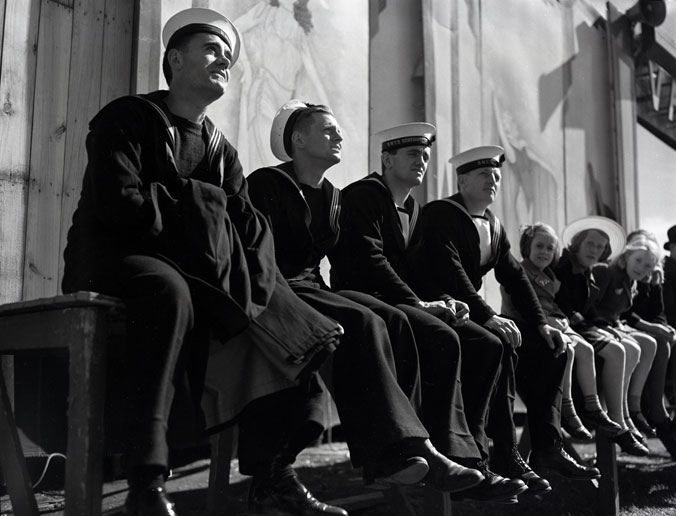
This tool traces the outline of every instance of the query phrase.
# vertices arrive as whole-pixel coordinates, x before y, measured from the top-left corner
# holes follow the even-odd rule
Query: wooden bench
[[[110,340],[123,337],[124,306],[118,300],[90,292],[79,293],[48,298],[0,305],[0,354],[4,355],[60,349],[69,351],[68,425],[66,475],[66,516],[100,515],[103,474],[103,410],[105,393],[106,355]],[[38,511],[13,417],[12,404],[4,378],[0,373],[0,463],[3,469],[8,492],[16,514],[38,516]]]
[[[597,500],[595,515],[600,516],[616,516],[620,513],[619,496],[619,484],[615,443],[596,431],[595,435],[596,453],[596,466],[601,473],[601,479],[592,481],[596,488],[596,496]],[[527,457],[530,450],[530,440],[528,423],[524,423],[523,430],[519,443],[519,451],[523,457]],[[564,450],[577,461],[582,462],[581,457],[567,438],[564,442]]]

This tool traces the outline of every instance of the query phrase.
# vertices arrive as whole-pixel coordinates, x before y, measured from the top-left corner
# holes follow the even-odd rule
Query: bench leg
[[[234,444],[234,431],[233,427],[229,427],[219,433],[215,434],[211,437],[211,456],[207,500],[207,516],[225,516],[228,500],[227,491],[229,484],[230,467],[233,454]]]
[[[77,331],[81,345],[70,347],[69,376],[69,420],[66,469],[66,499],[65,516],[101,516],[101,510],[103,471],[103,410],[105,395],[106,361],[106,350],[110,330],[103,325],[87,329]],[[87,337],[82,337],[83,332]]]
[[[38,516],[38,510],[26,464],[16,428],[11,405],[2,370],[0,370],[0,463],[3,469],[8,491],[12,504],[14,514],[33,516]]]
[[[614,516],[618,514],[620,509],[619,500],[618,476],[615,444],[605,436],[601,435],[597,432],[596,437],[597,459],[597,465],[602,475],[599,481],[598,498],[598,514],[601,516]]]

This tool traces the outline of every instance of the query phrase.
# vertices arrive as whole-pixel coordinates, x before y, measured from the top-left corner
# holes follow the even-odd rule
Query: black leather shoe
[[[537,495],[548,493],[552,490],[550,483],[533,471],[522,457],[515,445],[506,453],[496,453],[491,460],[491,467],[493,471],[505,477],[515,479],[519,479],[525,483],[528,489],[524,494]]]
[[[497,474],[488,468],[488,464],[484,461],[474,460],[470,467],[481,472],[484,477],[483,481],[476,485],[459,493],[452,495],[453,499],[460,500],[467,499],[505,504],[511,504],[518,503],[517,495],[523,493],[529,489],[524,482],[518,479],[510,479]]]
[[[616,436],[610,437],[611,440],[620,446],[621,450],[631,455],[638,456],[647,456],[649,453],[649,449],[637,440],[631,432],[627,430]]]
[[[636,427],[639,431],[651,437],[655,437],[657,434],[655,428],[650,425],[641,412],[630,412],[630,416]]]
[[[375,489],[388,489],[394,485],[411,485],[419,483],[428,474],[429,468],[426,460],[419,456],[413,456],[405,459],[397,458],[388,458],[364,464],[363,475],[365,486]]]
[[[258,512],[264,512],[269,509],[275,511],[274,515],[279,515],[281,511],[291,516],[325,516],[329,515],[340,516],[348,516],[348,512],[341,508],[323,503],[316,499],[312,494],[300,481],[295,475],[267,485],[258,485],[252,484],[249,493],[249,502],[250,510]]]
[[[581,411],[579,415],[584,424],[589,428],[595,429],[610,437],[618,435],[623,432],[623,427],[608,417],[607,413],[601,410],[597,410],[595,411]]]
[[[591,480],[600,478],[600,471],[596,468],[583,465],[577,462],[563,449],[562,444],[559,444],[545,451],[532,451],[529,460],[530,466],[537,472],[547,473],[552,472],[573,480]]]
[[[676,460],[676,424],[674,420],[667,419],[666,421],[660,424],[656,425],[657,436],[673,459]]]
[[[582,440],[591,440],[593,436],[582,423],[577,415],[573,414],[574,415],[562,416],[561,419],[561,426],[571,437]]]
[[[126,516],[178,516],[174,509],[175,504],[167,497],[165,489],[160,487],[138,490],[131,490],[125,503]]]
[[[427,461],[430,470],[423,480],[423,483],[437,490],[452,493],[463,491],[472,487],[478,484],[484,480],[483,474],[478,470],[465,467],[452,461],[437,451],[429,440],[425,440],[419,454]]]

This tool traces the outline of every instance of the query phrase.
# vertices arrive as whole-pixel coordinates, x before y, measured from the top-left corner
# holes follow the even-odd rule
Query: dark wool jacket
[[[647,281],[639,281],[636,285],[636,294],[633,299],[631,308],[620,317],[627,321],[630,325],[635,326],[640,319],[653,323],[662,324],[668,324],[664,308],[663,295],[663,285],[660,283],[654,283]]]
[[[274,289],[276,273],[272,237],[266,224],[250,203],[245,181],[236,151],[209,119],[205,119],[204,127],[208,165],[188,179],[181,179],[174,158],[174,129],[161,101],[167,92],[155,92],[148,95],[123,97],[107,104],[91,122],[87,141],[88,163],[85,171],[81,196],[69,233],[65,251],[64,292],[90,289],[124,256],[135,254],[155,255],[173,263],[188,279],[193,278],[211,301],[220,302],[229,315],[229,332],[238,333],[265,308]]]
[[[219,334],[226,338],[243,331],[253,321],[272,335],[281,328],[293,328],[295,338],[276,343],[284,346],[283,353],[302,354],[317,343],[317,336],[332,329],[336,325],[299,300],[284,281],[275,264],[273,236],[264,218],[252,205],[236,151],[207,117],[204,123],[207,165],[187,179],[180,177],[174,157],[174,128],[161,101],[167,92],[155,92],[148,95],[123,97],[110,103],[91,121],[87,144],[88,160],[81,197],[68,236],[66,251],[63,291],[96,290],[97,285],[104,285],[123,257],[137,254],[155,256],[173,265],[188,281],[194,299],[209,312]],[[289,320],[289,311],[300,315]]]
[[[582,268],[568,249],[564,249],[561,257],[553,269],[561,285],[555,297],[556,303],[571,322],[571,326],[577,330],[583,330],[592,326],[598,315],[596,311],[595,304],[600,292],[593,270]]]
[[[599,295],[595,301],[595,306],[598,322],[610,325],[616,325],[620,322],[622,317],[626,317],[628,323],[635,326],[642,318],[631,309],[633,300],[637,292],[636,282],[631,280],[625,270],[614,264],[609,265],[602,263],[593,266],[593,272],[599,287]]]
[[[342,229],[337,252],[331,261],[331,282],[335,288],[363,291],[392,304],[416,305],[419,299],[407,283],[409,271],[414,265],[414,254],[422,235],[417,221],[421,206],[409,195],[404,205],[410,216],[408,246],[404,239],[401,222],[392,196],[380,174],[372,173],[367,178],[354,182],[343,189],[341,224]]]
[[[485,216],[489,220],[492,237],[492,254],[487,264],[480,265],[481,252],[479,233],[459,193],[447,198],[430,202],[423,208],[421,218],[422,241],[419,265],[415,269],[415,283],[421,298],[438,299],[446,294],[468,304],[470,311],[470,318],[481,325],[496,313],[478,293],[486,273],[493,269],[497,280],[511,296],[517,310],[525,316],[526,322],[538,326],[546,324],[546,318],[531,284],[521,266],[511,252],[511,245],[499,220],[490,210],[486,210]]]
[[[676,260],[669,256],[664,259],[664,276],[663,293],[664,309],[667,321],[671,326],[676,327]]]
[[[329,208],[326,222],[330,228],[330,234],[323,241],[315,241],[310,231],[310,224],[312,216],[294,172],[293,162],[288,162],[278,166],[258,169],[247,177],[252,201],[267,219],[275,238],[275,247],[277,263],[283,276],[290,281],[310,278],[325,286],[319,271],[320,260],[332,251],[339,239],[340,191],[326,179],[322,180],[321,191]]]

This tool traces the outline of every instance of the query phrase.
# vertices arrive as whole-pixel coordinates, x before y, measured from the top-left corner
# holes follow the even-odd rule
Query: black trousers
[[[292,464],[301,451],[320,437],[323,431],[323,407],[326,395],[317,383],[316,389],[309,390],[307,386],[287,389],[256,399],[247,405],[237,419],[239,428],[238,455],[240,472],[245,475],[253,475],[263,479],[272,477],[281,469]]]
[[[196,386],[195,399],[201,394],[207,349],[205,341],[200,348],[196,337],[196,318],[191,293],[185,280],[176,270],[161,260],[149,256],[135,255],[123,259],[85,288],[119,297],[125,301],[127,326],[124,349],[111,350],[106,418],[108,422],[106,430],[117,441],[121,443],[127,455],[129,470],[139,466],[153,466],[168,467],[169,449],[167,438],[171,409],[177,389],[183,391],[188,383]],[[189,419],[197,414],[184,414],[184,419]]]
[[[436,308],[426,311],[418,307],[400,304],[395,306],[405,313],[413,329],[420,357],[420,364],[422,380],[422,420],[430,434],[431,441],[440,452],[450,457],[463,458],[479,458],[480,454],[475,437],[470,429],[466,411],[477,412],[474,407],[470,408],[464,395],[466,388],[460,374],[465,367],[461,343],[458,333],[442,320],[447,310]],[[487,410],[489,394],[482,409]]]
[[[378,457],[388,448],[407,438],[429,438],[428,433],[418,418],[415,409],[409,399],[410,393],[404,393],[397,382],[397,370],[387,325],[384,319],[354,299],[377,306],[379,310],[386,311],[387,305],[368,295],[355,292],[341,294],[322,289],[314,282],[296,282],[289,283],[299,297],[325,315],[337,321],[343,326],[345,333],[331,360],[331,377],[327,381],[337,407],[348,445],[353,465],[359,466]],[[398,317],[397,311],[389,311],[390,317]]]
[[[520,321],[515,321],[522,335],[522,344],[518,351],[518,365],[516,369],[516,385],[519,393],[527,408],[527,417],[530,431],[532,451],[544,451],[559,444],[562,438],[560,422],[561,418],[562,384],[566,361],[566,354],[555,357],[552,351],[534,326]]]

